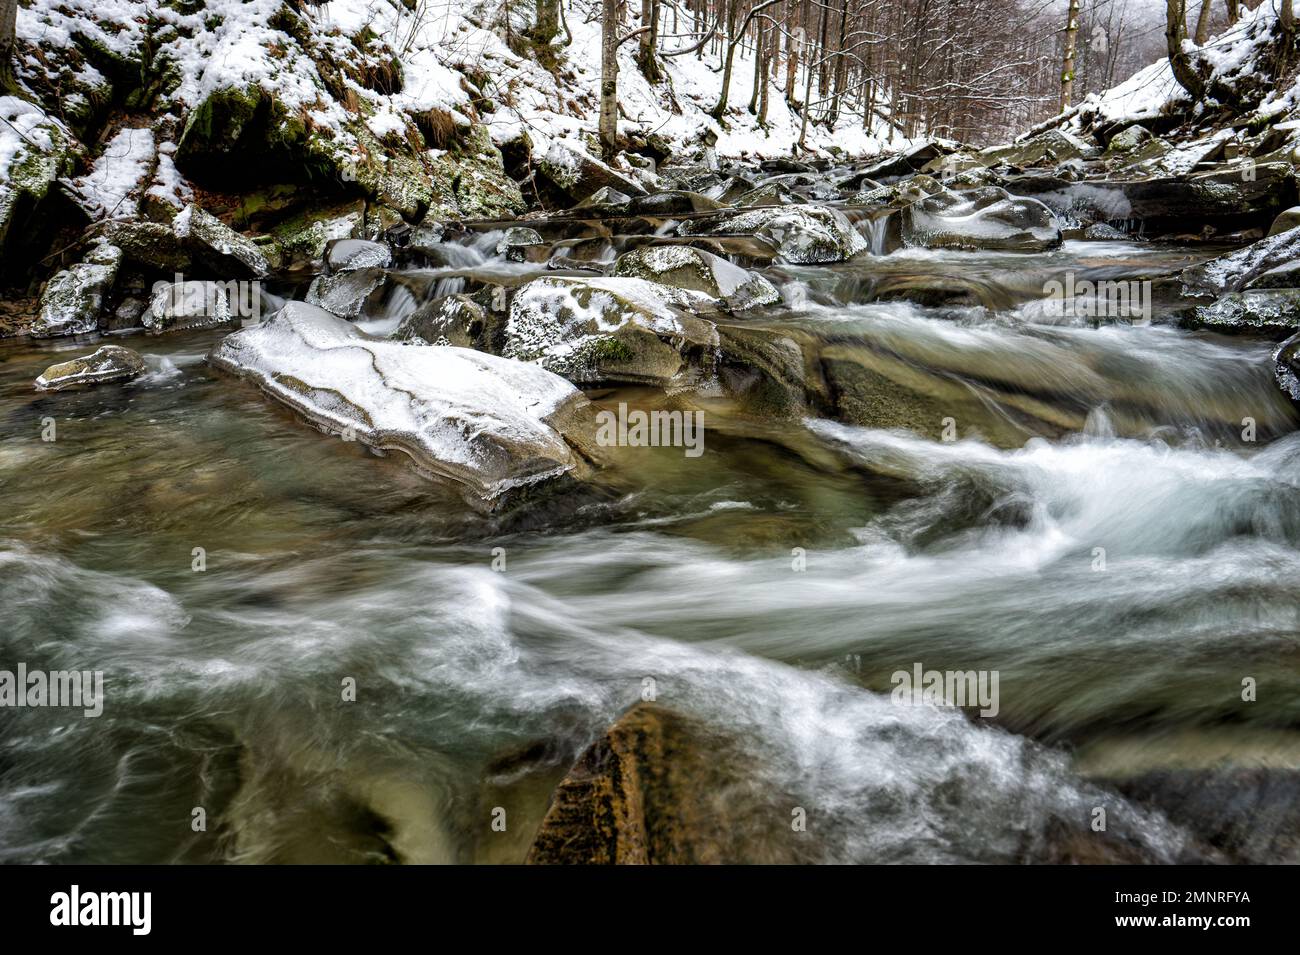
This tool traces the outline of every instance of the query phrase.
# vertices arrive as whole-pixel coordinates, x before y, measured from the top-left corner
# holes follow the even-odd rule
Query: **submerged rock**
[[[109,382],[130,380],[144,373],[146,365],[142,357],[131,349],[115,345],[105,345],[93,353],[50,366],[35,381],[37,389],[52,391],[91,386]]]
[[[757,306],[772,304],[780,300],[780,293],[766,278],[741,268],[722,258],[705,251],[678,245],[640,247],[619,257],[612,270],[612,275],[640,278],[676,288],[700,292],[723,302],[729,309],[738,311]]]
[[[512,489],[557,477],[580,465],[566,438],[590,445],[587,401],[571,384],[539,367],[460,348],[436,348],[374,338],[320,308],[293,301],[266,322],[227,335],[207,359],[214,367],[251,379],[269,395],[299,412],[323,430],[354,438],[377,450],[399,450],[410,456],[421,470],[461,483],[479,497],[489,501]]]
[[[947,191],[924,197],[905,206],[903,212],[903,236],[906,243],[933,248],[946,248],[1024,252],[1042,252],[1059,246],[1063,240],[1062,232],[1054,214],[1045,204],[1033,199],[1012,196],[999,187],[985,186],[958,193]]]
[[[58,273],[49,280],[41,297],[39,315],[31,327],[31,335],[39,338],[91,333],[97,330],[106,298],[115,283],[122,256],[121,251],[115,246],[102,244],[93,248],[84,261]]]
[[[866,250],[869,245],[843,214],[836,209],[807,205],[759,207],[740,212],[684,222],[679,228],[680,235],[755,235],[771,243],[785,261],[796,264],[828,263],[842,261]]]
[[[691,369],[706,364],[704,356],[713,354],[718,339],[712,323],[692,315],[688,310],[706,309],[712,304],[708,296],[630,277],[598,278],[549,276],[531,281],[514,294],[507,319],[503,355],[536,363],[577,383],[620,382],[666,386],[685,383]]]

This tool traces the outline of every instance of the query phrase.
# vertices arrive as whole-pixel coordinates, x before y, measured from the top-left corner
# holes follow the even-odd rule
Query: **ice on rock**
[[[587,429],[587,401],[571,384],[539,367],[458,347],[430,347],[374,338],[318,307],[292,301],[266,323],[241,329],[224,339],[208,358],[213,366],[253,380],[271,396],[295,409],[324,430],[351,436],[375,449],[404,451],[425,471],[461,483],[488,501],[513,488],[555,477],[574,469],[578,460],[564,437]]]

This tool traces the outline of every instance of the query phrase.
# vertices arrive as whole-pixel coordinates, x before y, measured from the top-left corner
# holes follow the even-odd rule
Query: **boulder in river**
[[[324,265],[327,275],[353,271],[388,268],[392,261],[392,251],[386,244],[371,240],[352,238],[339,238],[331,241],[327,244],[324,257]]]
[[[426,303],[404,319],[393,334],[393,339],[433,345],[446,345],[492,351],[491,342],[494,314],[467,294],[454,294]]]
[[[310,285],[305,298],[307,303],[320,307],[340,317],[351,319],[361,318],[384,296],[387,286],[387,271],[381,268],[360,268],[355,270],[319,275]]]
[[[644,279],[675,288],[696,291],[721,301],[731,310],[738,311],[757,306],[772,304],[780,300],[780,293],[765,277],[741,268],[725,259],[702,250],[679,245],[642,246],[624,254],[616,261],[611,274]]]
[[[374,338],[324,310],[304,303],[290,302],[267,322],[241,329],[226,337],[207,358],[214,367],[245,377],[325,431],[352,437],[378,451],[401,450],[423,471],[460,483],[482,500],[490,501],[510,490],[561,476],[580,464],[566,437],[589,447],[592,424],[586,399],[570,384],[543,368],[462,348],[438,348]]]
[[[39,315],[30,328],[34,337],[42,338],[91,333],[97,330],[106,298],[114,286],[122,257],[121,250],[110,244],[101,244],[94,247],[83,261],[55,274],[48,282],[41,297]]]
[[[221,283],[206,281],[184,281],[175,283],[159,283],[154,290],[148,306],[141,316],[140,323],[153,334],[219,325],[229,322],[232,317],[231,307],[225,286]]]
[[[41,390],[54,391],[91,386],[109,382],[130,380],[144,373],[146,365],[141,356],[131,349],[116,345],[104,345],[93,353],[50,366],[35,380],[36,387]]]
[[[1300,288],[1246,290],[1222,295],[1209,304],[1197,306],[1179,320],[1184,328],[1203,329],[1228,333],[1249,333],[1284,338],[1300,329]]]
[[[1185,269],[1178,275],[1187,294],[1219,294],[1238,291],[1248,287],[1283,287],[1292,284],[1289,276],[1281,283],[1276,282],[1277,275],[1286,274],[1285,265],[1300,257],[1300,226],[1268,237],[1235,251]],[[1281,267],[1284,271],[1274,275],[1272,280],[1265,278],[1266,274]]]
[[[867,250],[868,244],[843,214],[836,209],[810,205],[761,207],[685,222],[679,228],[679,234],[709,236],[732,235],[754,235],[769,242],[786,262],[797,264],[829,263],[842,261]]]
[[[545,246],[544,238],[534,229],[521,226],[515,226],[508,228],[496,245],[497,254],[505,256],[508,261],[515,262],[524,262],[528,256],[529,249]]]
[[[708,309],[713,304],[707,296],[632,277],[570,277],[548,276],[531,281],[514,294],[506,325],[503,355],[538,364],[577,383],[619,382],[665,386],[685,383],[691,369],[707,364],[716,349],[717,335],[713,324],[690,313]]]
[[[945,191],[924,197],[905,206],[903,212],[903,236],[906,243],[933,248],[1027,252],[1042,252],[1059,246],[1064,239],[1054,213],[1044,204],[1034,199],[1013,196],[997,186],[986,186],[959,192]]]
[[[641,703],[629,710],[586,750],[558,786],[526,860],[528,864],[576,864],[583,865],[720,863],[739,860],[729,858],[728,815],[720,810],[729,782],[720,767],[717,742],[686,718],[657,705]]]

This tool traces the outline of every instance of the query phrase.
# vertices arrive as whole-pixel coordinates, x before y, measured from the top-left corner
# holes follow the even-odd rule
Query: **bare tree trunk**
[[[805,141],[811,103],[811,86],[813,73],[811,52],[806,56],[804,92],[801,116],[800,133],[797,146],[802,151],[805,147]]]
[[[13,72],[13,64],[16,30],[17,0],[0,0],[0,94],[17,90]]]
[[[1296,34],[1293,0],[1280,0],[1278,20],[1281,35],[1277,74],[1280,76],[1290,65],[1295,44]]]
[[[1212,0],[1202,0],[1195,30],[1194,37],[1194,41],[1198,46],[1202,46],[1208,41],[1211,16],[1211,4]]]
[[[833,74],[833,90],[828,123],[829,127],[833,129],[838,121],[841,105],[841,95],[845,83],[848,63],[848,59],[843,53],[845,46],[847,30],[848,6],[848,0],[841,0],[839,29],[836,47],[837,56]]]
[[[1240,17],[1240,0],[1227,0],[1228,16],[1228,26],[1236,25]]]
[[[1075,57],[1080,7],[1079,0],[1070,0],[1067,16],[1067,24],[1065,32],[1064,56],[1061,77],[1061,83],[1060,110],[1065,111],[1071,104],[1075,72]]]
[[[640,35],[638,61],[642,71],[648,81],[654,84],[660,80],[660,70],[654,54],[657,41],[659,9],[659,0],[642,0],[641,13],[641,27],[649,29]]]
[[[543,44],[548,44],[559,34],[559,0],[536,0],[535,12],[536,22],[533,33],[536,41]]]
[[[617,54],[619,23],[618,18],[618,0],[602,0],[601,22],[602,26],[599,137],[605,159],[611,159],[617,152],[617,123],[618,113],[617,90],[617,77],[618,69]]]
[[[768,32],[768,39],[761,57],[763,64],[758,117],[759,127],[766,127],[768,112],[770,89],[774,81],[771,74],[775,71],[772,68],[779,51],[779,35],[775,24]]]
[[[735,23],[738,6],[738,0],[727,0],[725,12],[726,27],[725,48],[725,56],[723,68],[721,92],[717,103],[711,113],[714,118],[720,121],[725,113],[728,98],[735,51],[738,41],[734,36],[735,30]]]
[[[797,76],[803,39],[803,33],[801,28],[797,29],[793,28],[793,15],[787,26],[789,31],[787,39],[786,90],[787,100],[793,105],[797,105]]]
[[[755,62],[751,98],[748,108],[751,113],[756,113],[760,96],[760,92],[765,76],[765,66],[763,53],[765,38],[762,19],[757,19],[755,23]]]
[[[1204,95],[1204,83],[1193,67],[1189,56],[1183,48],[1186,28],[1186,0],[1166,0],[1166,36],[1168,56],[1173,74],[1178,83],[1198,102]]]

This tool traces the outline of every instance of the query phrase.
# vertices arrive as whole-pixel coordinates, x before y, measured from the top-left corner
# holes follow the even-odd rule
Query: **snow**
[[[192,202],[194,193],[192,189],[175,167],[173,158],[176,148],[174,143],[163,143],[158,148],[158,165],[155,171],[153,183],[146,191],[147,195],[157,199],[176,209],[182,209]]]
[[[400,2],[337,0],[319,5],[293,6],[310,30],[309,49],[271,25],[286,7],[281,0],[210,0],[192,14],[159,4],[143,19],[138,0],[37,0],[19,10],[18,34],[46,57],[88,41],[122,57],[138,59],[148,44],[155,60],[175,63],[181,82],[161,99],[183,119],[213,91],[259,87],[275,95],[287,109],[305,114],[345,152],[360,148],[347,124],[360,118],[376,136],[405,133],[409,117],[437,108],[485,124],[498,145],[527,134],[540,155],[557,139],[580,140],[595,133],[599,102],[600,26],[579,1],[566,14],[573,41],[569,47],[555,44],[559,78],[535,60],[514,53],[502,37],[506,7],[497,0],[468,0],[456,3],[425,0],[410,10]],[[725,129],[708,115],[720,92],[719,50],[662,59],[666,82],[651,86],[636,65],[636,43],[620,47],[619,94],[623,133],[653,133],[684,146],[698,146],[706,129],[717,137],[717,156],[755,158],[790,155],[801,124],[777,90],[770,96],[766,128],[746,109],[754,82],[752,52],[739,49],[734,64]],[[356,117],[328,91],[312,58],[351,62],[362,58],[353,40],[365,29],[365,51],[381,62],[395,53],[402,63],[403,89],[389,95],[343,78],[358,104]],[[812,153],[826,155],[834,148],[866,157],[910,144],[901,138],[890,144],[880,128],[863,129],[861,120],[845,111],[835,131],[810,123],[807,142]],[[81,84],[103,83],[105,79],[80,57],[72,55]],[[513,7],[513,25],[520,33],[531,24],[531,4]],[[624,31],[637,27],[637,12],[628,10]],[[49,68],[43,63],[26,66],[33,73]]]
[[[9,168],[21,152],[34,146],[44,152],[52,151],[54,144],[47,126],[52,123],[41,110],[31,104],[12,96],[0,96],[0,130],[0,182],[7,182]]]
[[[1082,105],[1081,113],[1070,125],[1077,130],[1086,117],[1094,117],[1102,123],[1129,123],[1149,120],[1188,100],[1188,95],[1178,83],[1166,57],[1139,71],[1119,85],[1100,94],[1090,94]],[[1265,2],[1252,11],[1243,6],[1239,22],[1199,47],[1187,40],[1184,47],[1194,60],[1209,65],[1211,81],[1233,83],[1256,73],[1265,73],[1269,67],[1259,59],[1277,16],[1275,5]],[[1296,87],[1292,87],[1267,99],[1259,111],[1263,115],[1273,115],[1294,106],[1299,98]]]
[[[153,133],[147,128],[122,128],[106,145],[89,173],[73,181],[84,205],[94,218],[135,216],[139,211],[137,195],[141,186],[149,176],[158,155]]]
[[[490,500],[510,488],[560,475],[575,466],[573,453],[548,419],[584,400],[571,384],[539,367],[463,348],[405,344],[371,337],[348,322],[306,303],[290,302],[268,322],[245,328],[225,338],[208,359],[217,367],[249,377],[272,396],[299,410],[320,426],[381,449],[403,450],[424,470],[460,481]]]

